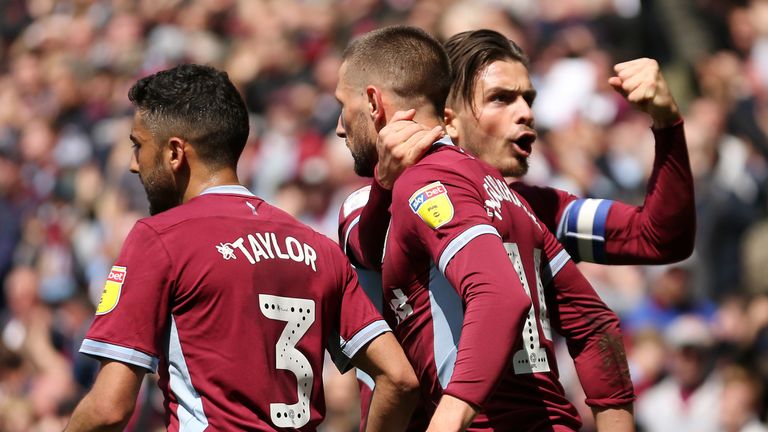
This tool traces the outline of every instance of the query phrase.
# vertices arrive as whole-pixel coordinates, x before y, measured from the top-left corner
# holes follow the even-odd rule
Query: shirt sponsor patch
[[[453,218],[454,212],[454,207],[448,195],[447,190],[441,182],[437,181],[430,184],[416,191],[409,200],[410,207],[414,213],[418,214],[427,225],[434,229],[438,228],[449,222]]]
[[[116,306],[119,300],[122,288],[127,272],[127,268],[120,266],[113,266],[110,271],[107,279],[96,311],[96,315],[102,315],[111,312]]]

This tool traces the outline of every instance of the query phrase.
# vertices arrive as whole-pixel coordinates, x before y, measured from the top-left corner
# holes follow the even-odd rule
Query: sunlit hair
[[[529,60],[521,48],[501,34],[492,30],[483,29],[458,33],[450,38],[444,44],[449,57],[454,76],[448,99],[448,106],[457,107],[464,105],[470,106],[474,112],[473,95],[479,72],[495,61],[501,61],[510,60],[519,62],[527,68],[529,67]]]
[[[386,88],[398,96],[407,99],[422,97],[429,101],[438,114],[443,113],[451,82],[451,72],[448,58],[442,45],[433,37],[421,29],[407,26],[392,26],[369,32],[351,43],[344,52],[343,59],[347,64],[347,76],[350,84],[361,90],[365,85],[378,85]]]
[[[235,166],[246,143],[249,131],[248,115],[243,99],[229,79],[227,73],[208,66],[188,64],[165,70],[141,79],[129,91],[129,99],[138,109],[145,124],[157,141],[162,142],[173,136],[177,136],[186,140],[193,146],[201,160],[214,167]]]

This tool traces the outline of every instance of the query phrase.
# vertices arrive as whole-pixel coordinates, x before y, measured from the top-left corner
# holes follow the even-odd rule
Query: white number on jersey
[[[522,263],[518,246],[514,243],[504,243],[504,246],[522,285],[526,293],[532,300],[532,304],[525,322],[522,335],[523,349],[516,351],[513,358],[514,370],[516,374],[524,374],[550,371],[546,350],[541,347],[540,337],[537,322],[541,323],[543,335],[548,341],[552,339],[551,332],[544,295],[543,285],[540,276],[541,249],[534,249],[534,260],[537,295],[535,301],[531,293]],[[538,303],[539,313],[537,317],[534,301]]]
[[[283,403],[270,403],[270,409],[271,419],[274,425],[281,428],[299,428],[308,423],[310,415],[310,401],[314,375],[309,361],[303,353],[296,349],[296,345],[315,320],[315,305],[313,300],[260,294],[259,299],[262,313],[269,319],[287,322],[287,324],[276,344],[276,369],[291,371],[297,378],[297,392],[298,402],[290,405]]]

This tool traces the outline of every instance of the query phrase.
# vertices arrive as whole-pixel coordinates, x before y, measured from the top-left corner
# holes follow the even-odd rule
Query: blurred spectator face
[[[682,315],[670,324],[665,333],[665,338],[670,349],[670,372],[682,389],[692,390],[698,387],[705,379],[709,372],[713,339],[708,325],[701,319],[693,315]]]
[[[339,137],[344,138],[354,160],[354,169],[357,174],[364,177],[373,177],[373,170],[378,158],[376,151],[376,143],[377,133],[373,124],[369,119],[366,112],[367,102],[363,92],[357,90],[353,85],[347,71],[347,63],[343,63],[339,71],[339,78],[335,93],[337,99],[342,107],[336,129],[336,133]]]
[[[756,377],[751,375],[748,371],[738,367],[732,367],[724,372],[724,383],[723,392],[721,397],[720,416],[721,425],[724,431],[741,431],[746,424],[757,417],[756,413],[758,408],[761,392],[759,381]]]
[[[472,100],[454,108],[453,116],[448,112],[448,133],[456,143],[498,169],[505,176],[521,177],[528,171],[528,158],[537,135],[533,127],[534,119],[531,107],[535,95],[535,91],[528,75],[528,70],[521,62],[510,60],[493,62],[478,72]]]
[[[5,290],[9,308],[13,315],[21,318],[26,317],[37,303],[37,285],[38,283],[37,276],[33,269],[26,267],[20,267],[13,270],[6,279]]]
[[[154,215],[171,208],[179,204],[178,194],[176,190],[174,178],[169,167],[164,166],[161,158],[163,152],[160,145],[145,124],[141,112],[137,110],[134,116],[134,120],[130,138],[133,143],[133,151],[131,160],[130,171],[137,174],[145,190],[150,207],[150,214]]]

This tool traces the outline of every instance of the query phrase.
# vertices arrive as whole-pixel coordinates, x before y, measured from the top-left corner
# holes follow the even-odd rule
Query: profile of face
[[[149,213],[154,215],[174,207],[180,204],[179,192],[171,168],[163,161],[164,148],[161,148],[161,143],[157,142],[145,123],[139,110],[137,110],[134,117],[130,138],[133,146],[130,171],[137,174],[145,190],[149,204]]]
[[[374,168],[378,160],[378,155],[376,149],[376,143],[377,133],[375,127],[367,110],[368,106],[364,91],[354,86],[347,70],[347,64],[345,61],[340,68],[337,86],[335,92],[335,96],[342,108],[336,128],[336,133],[340,138],[344,138],[354,160],[354,169],[357,174],[364,177],[374,177]]]
[[[512,59],[494,61],[478,72],[473,93],[473,100],[452,107],[454,115],[449,121],[448,131],[455,143],[496,168],[505,176],[520,177],[526,174],[528,169],[528,158],[537,135],[533,128],[534,118],[531,107],[536,94],[529,77],[527,68],[521,63]]]

